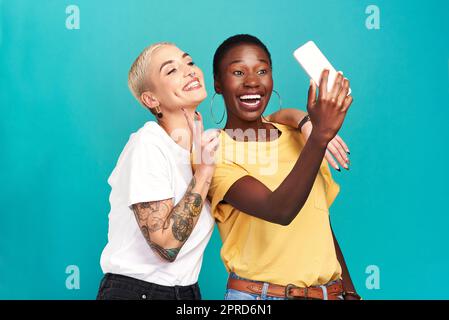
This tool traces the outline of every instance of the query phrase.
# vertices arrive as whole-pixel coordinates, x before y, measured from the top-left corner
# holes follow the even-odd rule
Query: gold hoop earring
[[[213,113],[213,106],[214,100],[217,94],[218,93],[214,93],[214,95],[212,97],[210,105],[210,110],[211,116],[214,122],[214,123],[218,125],[219,124],[223,121],[225,114],[225,110],[223,110],[223,113],[221,118],[219,122],[216,122],[215,117]]]
[[[274,92],[277,96],[279,100],[279,110],[283,109],[282,108],[282,100],[280,95],[277,91],[273,89],[272,92]]]

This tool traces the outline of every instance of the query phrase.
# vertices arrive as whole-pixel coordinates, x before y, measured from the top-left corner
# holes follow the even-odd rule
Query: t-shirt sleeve
[[[239,165],[231,161],[225,160],[217,165],[214,174],[210,188],[208,194],[211,204],[211,209],[214,216],[219,222],[224,222],[228,218],[232,208],[228,205],[225,206],[220,204],[227,192],[234,183],[241,178],[245,176],[249,175],[248,171]]]
[[[136,203],[156,201],[174,198],[174,191],[171,178],[172,174],[169,163],[162,149],[156,145],[142,139],[131,146],[119,165],[121,170],[119,181],[121,185],[120,188],[124,188],[125,201],[129,207]]]
[[[337,196],[340,190],[340,186],[336,183],[332,177],[329,167],[328,162],[324,159],[321,165],[320,170],[325,182],[326,196],[326,201],[329,209]]]

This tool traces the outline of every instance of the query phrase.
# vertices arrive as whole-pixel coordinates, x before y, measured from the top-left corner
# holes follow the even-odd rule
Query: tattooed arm
[[[209,188],[211,177],[211,173],[203,173],[197,171],[191,181],[184,196],[175,206],[172,199],[158,201],[138,203],[132,206],[134,212],[139,226],[147,242],[152,249],[164,259],[172,263],[176,258],[181,248],[190,235],[199,218],[206,195]]]
[[[196,125],[193,121],[185,112],[186,119],[193,136],[193,144],[197,145],[195,150],[200,150],[199,155],[198,164],[194,166],[194,175],[182,199],[174,206],[173,199],[169,199],[158,201],[139,203],[132,206],[139,226],[147,242],[152,249],[164,259],[169,262],[174,262],[181,248],[190,235],[198,220],[205,200],[208,192],[215,168],[214,156],[219,144],[219,131],[204,133],[202,118],[200,114],[196,113],[195,117]]]

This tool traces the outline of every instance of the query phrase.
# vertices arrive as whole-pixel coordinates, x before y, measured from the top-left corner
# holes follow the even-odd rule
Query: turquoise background
[[[284,106],[305,108],[308,79],[292,56],[293,49],[312,38],[336,67],[351,79],[354,101],[341,134],[350,147],[352,164],[350,172],[332,173],[343,189],[331,210],[333,225],[358,290],[365,299],[448,299],[449,242],[448,181],[447,120],[449,116],[449,1],[366,1],[362,0],[328,1],[204,1],[18,0],[0,0],[0,166],[1,170],[0,199],[0,299],[94,299],[102,275],[99,263],[100,254],[107,240],[108,188],[107,180],[129,135],[153,117],[134,100],[127,87],[127,72],[132,62],[146,46],[156,41],[169,40],[190,53],[206,75],[209,97],[200,107],[207,127],[213,127],[208,107],[212,91],[212,57],[217,46],[226,38],[237,33],[249,33],[258,36],[267,44],[273,55],[275,87],[282,96]],[[200,281],[204,299],[219,299],[223,297],[227,276],[219,256],[220,240],[216,231],[206,251]],[[365,9],[370,3],[380,7],[381,30],[367,30]],[[71,4],[80,6],[81,30],[67,30],[65,8]],[[77,265],[80,270],[80,290],[68,290],[65,285],[67,265]],[[370,264],[380,267],[380,290],[366,289],[366,269]],[[277,109],[277,100],[274,96],[267,113]],[[224,109],[219,98],[215,106],[217,115]]]

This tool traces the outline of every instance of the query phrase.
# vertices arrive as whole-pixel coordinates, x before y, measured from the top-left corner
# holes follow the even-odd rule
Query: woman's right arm
[[[139,226],[147,242],[152,249],[164,259],[172,263],[176,258],[181,248],[190,235],[198,220],[209,188],[212,176],[208,171],[204,173],[200,170],[197,170],[192,179],[183,198],[175,206],[172,199],[157,201],[137,203],[132,206],[134,212]]]
[[[307,108],[313,125],[312,132],[293,168],[289,174],[276,190],[272,191],[258,180],[250,176],[245,176],[236,181],[229,189],[224,197],[224,201],[243,212],[271,222],[287,226],[296,216],[304,205],[309,195],[322,161],[328,144],[338,132],[344,120],[347,111],[352,101],[352,97],[347,95],[349,87],[349,81],[338,74],[333,87],[331,91],[327,92],[327,81],[329,72],[324,70],[320,82],[318,100],[316,96],[316,86],[312,81],[309,91]]]
[[[214,131],[204,132],[201,114],[197,113],[195,117],[195,123],[185,114],[193,138],[193,142],[195,149],[200,151],[198,161],[195,167],[192,179],[182,199],[175,206],[172,199],[148,202],[138,203],[132,205],[138,224],[147,242],[152,249],[164,259],[169,262],[173,262],[176,258],[180,250],[192,232],[199,218],[205,200],[208,192],[215,168],[215,163],[214,159],[215,153],[219,146],[218,131]]]

